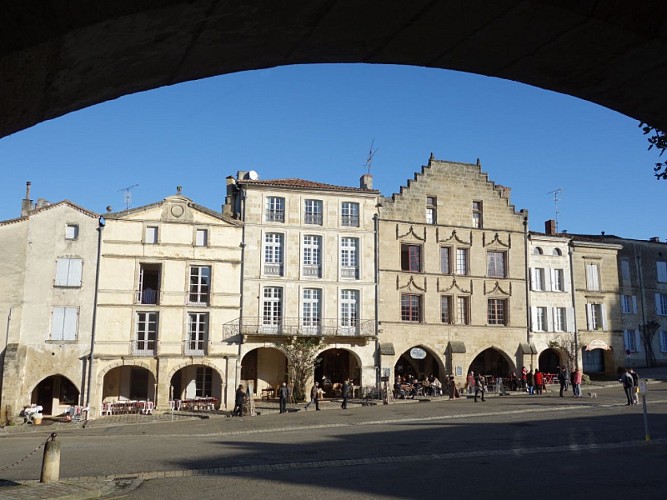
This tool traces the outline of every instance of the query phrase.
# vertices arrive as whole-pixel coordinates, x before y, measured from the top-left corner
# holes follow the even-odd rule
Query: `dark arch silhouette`
[[[0,19],[0,137],[79,109],[128,94],[215,75],[287,65],[313,63],[386,63],[459,70],[521,82],[594,102],[667,130],[667,104],[663,90],[667,68],[666,31],[667,3],[658,0],[638,2],[597,2],[593,0],[555,2],[551,0],[441,1],[359,0],[351,3],[326,0],[265,2],[193,0],[115,1],[110,2],[25,0],[6,6]]]

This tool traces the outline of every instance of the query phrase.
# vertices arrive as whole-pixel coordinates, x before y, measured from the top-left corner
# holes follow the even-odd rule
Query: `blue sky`
[[[651,172],[658,155],[649,150],[636,120],[585,101],[512,82],[457,72],[411,67],[376,65],[303,65],[232,74],[130,95],[55,119],[0,139],[0,167],[2,171],[0,220],[18,217],[26,181],[32,181],[31,197],[55,202],[66,198],[101,214],[109,204],[117,211],[125,207],[123,188],[133,186],[131,207],[151,203],[175,193],[177,184],[183,186],[183,194],[201,204],[217,210],[224,201],[225,178],[239,170],[256,170],[263,179],[296,177],[340,185],[357,186],[372,142],[376,150],[372,164],[375,185],[386,197],[399,190],[427,161],[432,151],[437,159],[473,163],[479,158],[490,179],[512,189],[511,200],[517,209],[528,208],[531,230],[543,231],[545,220],[556,217],[553,191],[559,188],[559,229],[574,233],[611,234],[632,238],[667,237],[660,221],[666,210],[667,181],[656,181]]]

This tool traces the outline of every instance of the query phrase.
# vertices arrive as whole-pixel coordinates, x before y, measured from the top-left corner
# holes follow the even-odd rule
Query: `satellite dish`
[[[248,173],[248,178],[251,180],[257,180],[259,177],[257,172],[253,170],[250,170]]]

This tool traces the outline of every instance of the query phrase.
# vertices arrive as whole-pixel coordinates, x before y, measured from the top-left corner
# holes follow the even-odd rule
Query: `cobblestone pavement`
[[[0,500],[45,499],[71,500],[97,498],[116,498],[137,488],[144,480],[165,477],[189,476],[203,474],[207,471],[174,471],[151,474],[144,473],[125,477],[121,476],[69,478],[63,481],[45,484],[35,480],[30,480],[13,482],[0,480]],[[150,415],[114,415],[79,423],[50,421],[45,420],[42,426],[22,425],[10,426],[0,429],[0,439],[3,434],[24,433],[42,433],[46,430],[56,432],[60,429],[71,429],[75,426],[84,427],[121,426],[128,424],[151,424],[174,420],[191,420],[229,417],[229,412],[223,411],[212,412],[169,413]],[[667,380],[667,368],[663,369],[639,370],[641,378],[650,381]],[[274,401],[257,401],[256,410],[259,416],[278,412],[278,404]],[[340,409],[340,401],[331,400],[320,403],[323,410]],[[357,400],[349,402],[349,410],[367,405],[368,401]],[[594,382],[590,388],[618,385],[616,381]],[[302,405],[289,405],[288,411],[292,412],[304,410]],[[418,402],[418,400],[398,400],[397,404],[408,404]],[[435,399],[445,402],[449,398],[443,397]],[[217,467],[213,472],[220,473]],[[2,476],[2,468],[0,468],[0,479]],[[377,404],[378,400],[369,403]]]

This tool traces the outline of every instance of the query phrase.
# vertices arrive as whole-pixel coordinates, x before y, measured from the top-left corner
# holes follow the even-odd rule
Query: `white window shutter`
[[[546,268],[544,271],[544,290],[547,291],[551,291],[552,275],[550,274],[554,271],[550,268]]]
[[[546,317],[546,321],[545,330],[549,332],[555,331],[554,330],[554,320],[555,308],[545,308]]]
[[[586,304],[587,318],[587,329],[590,331],[594,330],[593,325],[593,312],[592,307],[593,309],[593,304]]]
[[[570,277],[569,268],[567,269],[563,269],[563,291],[569,293],[571,290]]]
[[[661,308],[661,300],[660,293],[655,293],[655,306],[656,314],[658,315],[662,315]]]
[[[601,315],[602,329],[606,331],[608,329],[607,324],[607,316],[605,304],[600,304]]]
[[[82,276],[82,259],[70,259],[68,285],[73,286],[81,286]]]
[[[636,352],[641,352],[641,335],[639,331],[635,331],[635,344]]]
[[[628,330],[624,330],[623,332],[624,344],[624,350],[627,351],[629,350],[629,334]]]
[[[537,308],[533,306],[533,307],[530,308],[531,312],[531,329],[533,332],[537,331],[537,320],[536,322],[537,316]]]
[[[52,311],[52,321],[51,336],[51,340],[63,340],[63,333],[65,317],[65,308],[59,307],[55,307]]]
[[[633,314],[637,314],[638,310],[637,305],[637,297],[638,296],[634,295],[632,297],[632,310]]]
[[[65,286],[67,283],[67,279],[69,271],[69,259],[57,259],[56,268],[55,285],[60,286]]]
[[[64,308],[64,312],[63,337],[62,335],[63,340],[76,340],[77,327],[78,323],[78,308],[73,307]]]
[[[535,290],[536,288],[536,270],[535,268],[531,268],[530,270],[531,290]]]
[[[656,261],[657,271],[657,281],[660,282],[667,282],[667,262],[662,261],[658,261],[657,263]]]
[[[567,309],[566,307],[566,321],[567,323],[566,328],[567,332],[573,333],[575,331],[574,314],[574,310],[572,307],[568,307]]]

